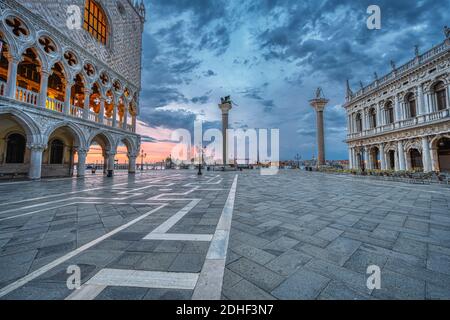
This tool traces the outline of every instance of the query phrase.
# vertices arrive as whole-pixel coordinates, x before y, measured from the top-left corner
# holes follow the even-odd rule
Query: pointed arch
[[[67,121],[63,121],[58,123],[53,126],[52,126],[45,131],[44,136],[46,140],[47,141],[44,142],[48,144],[50,136],[56,131],[59,129],[65,128],[69,129],[70,133],[73,135],[74,141],[74,146],[76,147],[85,148],[86,146],[86,140],[85,136],[83,132],[78,126],[71,122]]]

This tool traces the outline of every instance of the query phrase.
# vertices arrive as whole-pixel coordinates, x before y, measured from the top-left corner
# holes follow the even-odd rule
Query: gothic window
[[[439,82],[439,83],[435,85],[434,90],[436,95],[437,103],[437,108],[439,111],[447,108],[446,93],[446,89],[443,82]]]
[[[362,132],[362,117],[360,113],[359,112],[356,116],[356,128],[357,132]]]
[[[97,2],[93,0],[86,0],[85,6],[84,19],[84,26],[83,24],[84,29],[93,35],[93,37],[106,46],[108,39],[108,24],[106,16],[103,10]]]
[[[409,113],[409,117],[413,118],[417,116],[416,101],[414,94],[410,93],[406,98],[406,102],[408,107]]]
[[[29,31],[27,27],[23,22],[23,21],[15,17],[10,17],[5,20],[6,23],[10,28],[12,32],[16,37],[20,37],[23,36],[25,37],[29,35]]]
[[[64,53],[64,57],[68,64],[68,65],[72,67],[78,64],[78,61],[74,53],[67,51],[68,52]]]
[[[372,110],[371,108],[369,112],[370,126],[371,128],[375,128],[377,127],[376,112],[374,108],[372,108]]]
[[[52,141],[50,151],[50,164],[61,164],[63,163],[64,145],[62,141],[57,139]]]
[[[25,52],[22,57],[23,57],[22,61],[19,63],[17,73],[18,73],[17,80],[17,86],[36,92],[40,92],[40,84],[41,78],[40,69],[41,65],[38,56],[34,50],[29,48]]]
[[[8,137],[7,142],[6,159],[6,163],[15,164],[22,163],[24,162],[24,158],[26,145],[26,140],[24,136],[20,134],[12,134]]]
[[[386,120],[388,124],[394,123],[394,109],[392,104],[393,103],[389,101],[385,106],[386,116]]]
[[[54,53],[56,50],[56,46],[52,40],[47,37],[40,37],[38,41],[43,50],[47,53],[50,54]]]

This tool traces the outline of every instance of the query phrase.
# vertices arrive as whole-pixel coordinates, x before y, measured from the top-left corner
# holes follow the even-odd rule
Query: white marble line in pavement
[[[189,194],[197,190],[200,187],[195,187],[183,193],[163,193],[152,197],[146,200],[159,200],[163,201],[168,200],[182,201],[189,200],[193,200],[191,199],[180,198],[176,199],[161,199],[161,197],[168,196],[184,196]]]
[[[101,190],[111,188],[118,186],[128,185],[131,183],[129,182],[123,182],[125,183],[114,184],[102,187],[93,188],[74,191],[69,192],[50,195],[39,197],[28,199],[21,200],[2,204],[4,206],[18,204],[26,202],[30,202],[35,201],[52,198],[64,196],[74,194],[93,191]],[[155,180],[159,182],[162,179],[158,178],[160,179],[151,179],[143,180],[135,182],[136,183],[155,182]]]
[[[146,218],[152,214],[167,206],[167,204],[162,204],[156,208],[119,227],[104,235],[84,245],[61,257],[38,269],[32,272],[10,284],[0,289],[0,298],[17,289],[47,272],[52,269],[84,251],[85,251],[101,242],[106,239],[122,231],[136,223]]]
[[[14,219],[34,214],[42,212],[47,211],[53,210],[69,206],[83,204],[94,204],[121,205],[159,205],[162,203],[142,202],[135,202],[131,203],[121,202],[111,202],[106,200],[110,200],[112,199],[104,199],[105,201],[102,202],[96,201],[73,202],[49,208],[46,208],[26,213],[16,215],[3,218],[0,219],[0,223],[2,221]],[[83,198],[86,200],[91,200],[89,199]]]
[[[156,233],[157,234],[162,234],[166,233],[177,223],[188,213],[202,200],[200,199],[194,199],[187,205],[155,229],[152,232],[152,234]],[[143,238],[147,240],[147,236]]]
[[[30,209],[47,205],[80,199],[81,200],[91,199],[92,200],[110,200],[121,201],[126,200],[143,195],[143,193],[133,193],[133,192],[154,187],[159,187],[162,185],[156,185],[152,184],[147,186],[138,188],[132,189],[118,193],[118,194],[123,195],[127,194],[129,196],[121,197],[110,197],[106,198],[98,197],[73,197],[40,203],[23,207],[16,208],[2,211],[0,211],[0,215],[13,212],[20,211],[26,209]]]
[[[185,186],[202,185],[206,185],[204,184],[211,185],[215,185],[220,184],[223,180],[224,179],[220,178],[220,175],[215,175],[217,176],[212,177],[209,179],[205,181],[201,182],[193,182],[183,185]],[[219,177],[220,179],[215,182],[210,182],[213,180]]]
[[[235,177],[222,213],[210,246],[196,286],[192,298],[194,300],[220,300],[221,298],[222,289],[225,266],[233,212],[236,192],[237,188],[238,175],[235,175]]]
[[[149,271],[131,270],[109,269],[102,269],[82,286],[79,290],[74,291],[66,300],[94,300],[107,286],[122,287],[155,288],[166,289],[170,289],[193,290],[196,284],[199,276],[199,273],[187,273],[165,272]]]
[[[209,242],[213,239],[213,235],[207,234],[194,234],[162,233],[151,233],[144,237],[144,240],[154,240],[175,241],[192,241],[205,242]]]

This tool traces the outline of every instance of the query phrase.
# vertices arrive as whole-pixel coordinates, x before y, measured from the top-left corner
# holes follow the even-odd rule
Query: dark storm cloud
[[[184,110],[165,110],[145,108],[141,113],[140,118],[151,127],[161,127],[171,129],[175,129],[182,128],[187,129],[192,128],[196,119],[196,114],[192,112]]]
[[[196,97],[192,98],[191,101],[192,103],[199,104],[204,104],[208,102],[209,100],[209,96],[205,95],[204,96]]]
[[[204,72],[203,71],[203,76],[206,77],[218,76],[217,75],[213,70],[208,70]]]
[[[180,92],[177,89],[169,87],[156,87],[152,86],[142,91],[141,98],[141,104],[145,109],[150,108],[154,108],[164,106],[174,102],[181,103],[187,103],[189,100]]]
[[[200,42],[199,46],[199,50],[209,50],[214,52],[218,55],[222,54],[226,51],[229,46],[230,42],[230,37],[228,29],[222,25],[218,25],[214,31],[204,34]]]
[[[418,1],[401,0],[393,1],[377,1],[381,9],[382,21],[382,29],[375,31],[369,30],[364,26],[367,18],[366,9],[373,1],[356,1],[350,0],[340,1],[304,2],[300,5],[294,7],[294,1],[272,1],[262,1],[262,4],[251,8],[256,12],[270,14],[274,9],[284,8],[289,17],[280,25],[270,26],[260,31],[256,38],[265,60],[301,61],[301,66],[311,72],[324,74],[327,78],[341,83],[347,78],[362,78],[369,81],[374,70],[378,70],[380,74],[389,71],[388,64],[389,60],[402,61],[411,56],[412,47],[415,43],[420,44],[439,39],[440,34],[430,30],[418,33],[412,31],[402,33],[402,30],[413,24],[432,24],[440,23],[444,25],[449,16],[437,8],[443,8],[443,2],[430,0]],[[386,52],[389,56],[380,60],[380,48],[376,48],[370,52],[369,48],[377,44],[381,37],[388,36],[394,32],[399,34],[387,43]],[[319,34],[325,40],[310,39],[306,37],[312,31]],[[373,72],[367,72],[368,65],[372,68]],[[336,14],[330,21],[330,14]],[[409,44],[409,48],[404,47]]]
[[[346,157],[345,145],[341,141],[345,139],[346,117],[342,108],[329,106],[343,104],[345,92],[345,80],[349,79],[354,91],[359,90],[359,80],[366,84],[372,81],[375,70],[381,76],[390,71],[389,61],[393,59],[398,67],[414,56],[414,45],[418,44],[422,53],[443,40],[442,26],[450,24],[449,13],[450,0],[379,0],[375,3],[371,0],[185,0],[147,0],[148,16],[143,44],[143,75],[141,101],[141,118],[154,126],[162,126],[168,128],[191,127],[200,107],[211,102],[210,92],[230,89],[236,102],[243,98],[251,100],[251,110],[234,125],[244,127],[255,118],[280,128],[283,139],[282,151],[290,154],[300,143],[313,144],[315,132],[314,114],[306,101],[312,88],[321,85],[331,101],[325,115],[327,140],[333,142],[327,148],[333,157]],[[367,7],[374,3],[381,6],[382,30],[368,30],[366,26]],[[164,111],[160,108],[172,104],[178,104],[196,111]],[[206,126],[215,125],[220,128],[220,123],[207,122]],[[223,77],[223,85],[218,83]]]

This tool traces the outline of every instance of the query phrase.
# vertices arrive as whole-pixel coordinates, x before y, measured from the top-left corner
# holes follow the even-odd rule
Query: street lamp
[[[296,160],[298,165],[298,169],[300,169],[300,160],[303,158],[297,153],[295,157],[295,161]]]
[[[144,158],[146,158],[147,154],[143,152],[145,151],[142,149],[141,150],[141,171],[145,170],[144,169]]]

